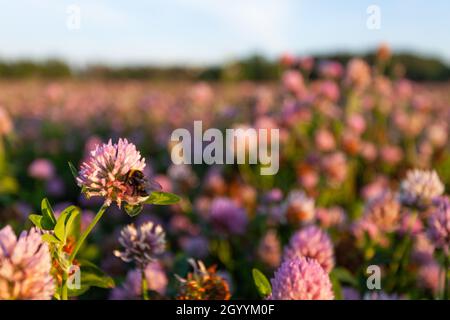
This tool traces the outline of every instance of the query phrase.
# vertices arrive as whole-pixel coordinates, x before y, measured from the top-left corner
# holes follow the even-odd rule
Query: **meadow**
[[[29,79],[0,81],[0,299],[403,299],[449,299],[450,191],[450,143],[448,139],[450,114],[450,84],[444,82],[420,83],[405,79],[403,69],[390,67],[390,51],[381,47],[372,65],[357,57],[344,64],[332,60],[302,59],[286,55],[280,61],[281,81],[260,82],[246,81],[231,82],[68,79],[64,80]],[[233,128],[279,129],[279,171],[274,175],[260,175],[261,164],[172,164],[170,134],[179,127],[192,130],[195,120],[201,120],[204,128],[217,128],[222,131]],[[142,172],[145,181],[153,183],[154,190],[129,189],[142,181],[131,170]],[[380,281],[367,281],[372,274],[379,271]]]

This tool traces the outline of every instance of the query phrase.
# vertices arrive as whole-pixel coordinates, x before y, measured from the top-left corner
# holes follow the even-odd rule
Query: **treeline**
[[[262,56],[256,55],[243,59],[222,65],[199,68],[180,66],[169,67],[149,66],[139,66],[117,67],[102,65],[91,65],[83,69],[73,68],[63,61],[54,59],[43,62],[28,60],[7,61],[0,59],[0,78],[17,79],[34,77],[51,79],[58,78],[84,78],[107,79],[141,79],[164,80],[194,80],[227,81],[251,80],[256,81],[270,81],[279,79],[282,69],[280,62],[267,59]],[[443,81],[450,80],[450,67],[439,59],[420,56],[408,53],[399,53],[392,56],[388,68],[394,68],[400,65],[405,70],[407,78],[419,81]],[[342,53],[344,54],[324,55],[315,57],[317,61],[330,59],[339,61],[344,64],[356,55]],[[375,53],[360,56],[372,64],[375,60]]]

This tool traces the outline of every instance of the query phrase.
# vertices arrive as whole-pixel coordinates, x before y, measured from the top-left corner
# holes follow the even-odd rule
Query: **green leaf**
[[[143,205],[133,205],[125,204],[124,207],[125,212],[131,217],[137,216],[143,209]]]
[[[41,205],[41,209],[43,217],[54,227],[56,223],[56,219],[52,208],[47,198],[44,198],[42,201]]]
[[[80,210],[78,207],[72,206],[66,209],[66,210],[70,209],[70,212],[67,218],[66,217],[65,230],[65,234],[66,238],[69,234],[73,233],[73,229],[76,227],[77,223],[77,218],[78,218],[80,214]]]
[[[330,273],[330,280],[332,284],[332,287],[334,295],[335,300],[341,300],[343,299],[342,288],[340,282],[337,277],[336,274]]]
[[[42,240],[49,243],[60,243],[61,241],[53,235],[51,234],[43,234],[42,236]]]
[[[252,271],[254,282],[260,296],[264,298],[270,295],[272,291],[271,285],[269,281],[266,277],[262,272],[255,268]]]
[[[71,172],[75,180],[76,180],[78,176],[78,172],[74,165],[69,161],[68,164]]]
[[[37,227],[40,229],[43,229],[42,224],[43,216],[35,214],[30,214],[29,216],[29,220]]]
[[[76,290],[70,290],[69,295],[78,295],[83,293],[92,286],[103,288],[114,288],[115,284],[114,280],[103,272],[99,267],[92,263],[86,260],[79,260],[80,266],[80,272],[81,278],[80,280],[81,288]]]
[[[169,205],[177,203],[181,200],[180,197],[174,194],[166,192],[158,192],[154,191],[156,192],[152,192],[145,202],[145,203],[149,204],[160,205]]]
[[[73,220],[79,213],[79,209],[74,206],[70,206],[68,207],[62,211],[56,223],[54,230],[56,237],[60,239],[61,241],[65,242],[68,234],[69,234],[70,228],[73,222]]]
[[[357,287],[359,283],[357,279],[346,269],[341,267],[337,267],[332,270],[330,275],[331,275],[336,278],[339,282],[349,284],[355,287]]]

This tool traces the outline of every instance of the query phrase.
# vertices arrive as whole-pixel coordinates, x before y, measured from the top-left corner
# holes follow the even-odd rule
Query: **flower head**
[[[180,282],[177,298],[179,300],[229,300],[231,296],[228,282],[224,278],[217,274],[214,266],[208,268],[200,261],[195,262],[192,258],[189,262],[194,267],[194,272],[188,274],[187,278],[185,279],[177,277]]]
[[[259,244],[257,253],[259,258],[265,263],[269,266],[273,268],[277,267],[280,263],[281,259],[281,249],[280,242],[277,236],[276,231],[272,230],[269,230],[262,239]]]
[[[156,257],[164,252],[165,246],[165,233],[160,225],[157,225],[150,221],[144,223],[137,228],[132,224],[129,225],[122,229],[119,239],[119,243],[123,246],[124,251],[121,252],[117,250],[113,253],[118,257],[122,259],[123,261],[128,262],[134,261],[139,268],[142,269],[146,267],[149,263],[154,261]]]
[[[315,259],[326,272],[330,272],[334,266],[334,255],[332,242],[327,234],[318,227],[311,225],[295,233],[291,239],[284,253],[284,260],[290,260],[296,257],[305,257]]]
[[[402,204],[420,208],[426,208],[434,198],[443,194],[444,190],[444,186],[437,174],[434,170],[432,171],[414,169],[407,172],[406,177],[401,183],[399,197]]]
[[[137,150],[134,144],[130,143],[125,139],[119,139],[118,144],[112,144],[111,139],[107,144],[99,145],[91,152],[91,156],[87,161],[82,164],[77,181],[78,185],[84,188],[84,192],[88,197],[95,196],[100,196],[105,198],[105,202],[109,205],[115,200],[120,208],[122,200],[132,205],[137,204],[143,200],[141,196],[136,195],[132,187],[126,183],[128,173],[132,170],[142,171],[146,165],[145,161]]]
[[[51,256],[47,244],[41,241],[41,236],[36,229],[32,229],[28,232],[22,232],[18,239],[9,225],[0,230],[0,300],[18,299],[35,300],[43,300],[51,299],[55,291],[54,279],[50,273],[51,269]]]
[[[275,273],[274,277],[271,281],[272,287],[272,293],[269,299],[272,300],[333,300],[334,296],[330,279],[328,275],[319,264],[316,260],[306,258],[298,257],[291,260],[286,260]]]
[[[247,216],[245,210],[237,205],[231,199],[223,197],[214,199],[212,203],[210,209],[210,219],[213,226],[217,231],[227,234],[244,234],[247,224]]]
[[[382,231],[389,232],[394,230],[398,227],[400,218],[400,204],[392,193],[387,192],[371,200],[366,207],[365,212],[363,219],[368,219],[372,222]]]
[[[304,192],[296,190],[292,190],[289,194],[283,206],[286,217],[289,222],[293,224],[298,224],[302,222],[309,222],[314,219],[315,211],[315,204],[314,199],[308,197]]]
[[[450,201],[449,197],[440,197],[436,202],[437,206],[431,214],[428,221],[428,227],[427,234],[429,238],[437,248],[440,248],[448,250],[450,246]]]

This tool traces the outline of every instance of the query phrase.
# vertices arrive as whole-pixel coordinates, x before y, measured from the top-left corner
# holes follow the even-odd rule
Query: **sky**
[[[409,50],[419,53],[433,55],[450,63],[450,1],[446,0],[237,0],[154,0],[147,1],[93,0],[0,0],[0,58],[7,59],[27,58],[38,59],[57,57],[77,65],[102,62],[115,65],[144,64],[170,65],[175,64],[206,65],[224,62],[258,53],[274,58],[286,52],[302,55],[342,51],[363,52],[375,47],[382,42],[387,43],[395,50]],[[366,12],[371,4],[379,7],[379,29],[367,28],[367,20],[375,18],[372,12]],[[76,15],[71,7],[79,8],[79,28],[73,28]]]

